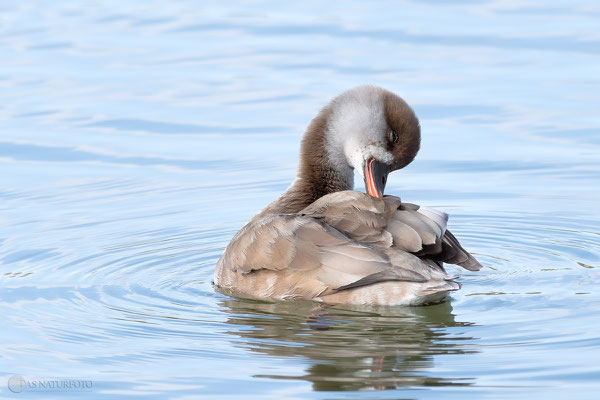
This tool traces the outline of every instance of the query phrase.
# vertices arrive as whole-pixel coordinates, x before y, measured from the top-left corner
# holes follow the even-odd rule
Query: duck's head
[[[350,182],[351,189],[354,170],[358,171],[364,179],[366,191],[373,197],[382,197],[389,173],[405,166],[413,160],[420,147],[420,127],[418,119],[405,101],[398,96],[384,89],[373,86],[360,86],[343,93],[331,101],[311,123],[303,144],[303,156],[319,153],[314,149],[318,146],[323,154],[317,163],[327,163],[332,170]],[[311,132],[321,132],[322,144],[318,145],[312,141]]]

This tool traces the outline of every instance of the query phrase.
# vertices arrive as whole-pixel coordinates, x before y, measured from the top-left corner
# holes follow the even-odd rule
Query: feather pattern
[[[453,263],[474,272],[482,267],[460,244],[447,228],[448,215],[438,211],[409,203],[402,203],[399,197],[383,195],[388,173],[408,165],[420,149],[421,133],[419,121],[413,111],[403,99],[381,87],[361,86],[342,93],[321,110],[309,125],[302,140],[297,178],[285,192],[246,224],[234,237],[217,263],[214,276],[215,286],[236,295],[287,300],[308,299],[332,304],[343,303],[374,305],[413,305],[437,302],[461,286],[443,270],[443,263]],[[369,195],[351,190],[355,172],[362,173]]]
[[[341,191],[324,196],[298,213],[260,216],[250,221],[233,239],[218,263],[215,275],[215,285],[246,295],[282,299],[310,299],[329,303],[350,302],[361,304],[422,304],[460,287],[444,271],[441,262],[456,263],[471,271],[481,268],[478,262],[462,248],[456,239],[446,228],[447,215],[438,211],[401,203],[399,197],[389,196],[379,199],[354,191]]]

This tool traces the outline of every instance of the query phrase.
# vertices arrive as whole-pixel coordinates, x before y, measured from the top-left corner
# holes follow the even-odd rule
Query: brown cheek
[[[406,159],[405,155],[400,151],[396,151],[394,155],[396,161],[397,160],[394,165],[398,168],[401,168],[405,166],[406,165],[404,160]]]

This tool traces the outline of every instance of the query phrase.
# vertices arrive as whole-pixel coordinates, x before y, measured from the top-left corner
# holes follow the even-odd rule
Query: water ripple
[[[261,2],[245,5],[222,2],[206,4],[123,1],[109,6],[87,7],[73,2],[28,0],[3,4],[0,41],[4,54],[0,79],[1,166],[0,193],[0,306],[3,311],[1,360],[3,375],[87,377],[93,380],[92,397],[303,399],[364,398],[597,398],[598,388],[600,249],[598,121],[598,8],[591,0],[569,5],[463,1],[439,2],[325,3],[301,5]],[[450,228],[485,267],[477,273],[448,266],[464,286],[445,304],[420,308],[327,307],[309,302],[282,303],[230,298],[212,288],[212,272],[219,255],[242,224],[285,189],[295,176],[299,138],[312,117],[333,96],[357,84],[378,84],[401,94],[414,108],[422,124],[423,146],[414,163],[391,176],[388,190],[416,203],[437,207],[450,213]]]

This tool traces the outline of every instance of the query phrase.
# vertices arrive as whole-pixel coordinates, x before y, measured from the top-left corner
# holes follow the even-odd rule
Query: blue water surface
[[[283,2],[159,1],[84,2],[27,0],[0,3],[0,306],[3,316],[0,332],[0,394],[7,398],[112,397],[116,398],[373,399],[596,399],[600,390],[600,72],[600,3],[593,1],[477,1]],[[485,266],[478,274],[450,267],[464,285],[447,304],[417,308],[334,308],[322,311],[312,303],[274,303],[235,299],[214,291],[211,282],[215,263],[232,236],[247,220],[284,190],[295,176],[299,141],[309,121],[333,96],[360,84],[377,84],[404,96],[421,120],[423,139],[420,153],[411,165],[390,175],[387,192],[450,213],[450,228]],[[14,377],[25,380],[88,379],[93,386],[82,390],[26,387],[14,394]]]

